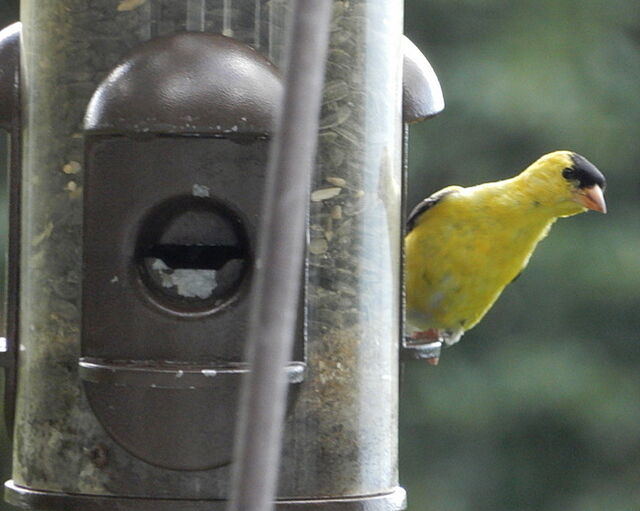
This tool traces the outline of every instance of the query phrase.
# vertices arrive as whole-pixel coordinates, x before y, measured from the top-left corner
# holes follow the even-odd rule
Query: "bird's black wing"
[[[448,195],[457,191],[457,187],[448,187],[443,189],[424,199],[413,208],[408,217],[406,223],[406,232],[409,233],[416,225],[419,218],[428,210],[432,208]]]

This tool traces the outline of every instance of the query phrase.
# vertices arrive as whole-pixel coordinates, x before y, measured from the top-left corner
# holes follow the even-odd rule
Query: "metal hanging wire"
[[[269,159],[267,183],[256,263],[248,344],[248,360],[251,370],[243,383],[236,433],[230,511],[271,511],[275,498],[287,393],[285,366],[291,355],[298,309],[297,304],[301,284],[300,277],[305,253],[305,229],[310,183],[315,157],[332,0],[297,0],[294,7],[289,40],[284,95]]]

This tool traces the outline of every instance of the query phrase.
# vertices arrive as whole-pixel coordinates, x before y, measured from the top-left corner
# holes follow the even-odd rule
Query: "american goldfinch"
[[[546,235],[557,218],[580,214],[588,209],[607,213],[603,194],[606,184],[603,174],[583,156],[567,151],[558,151],[543,156],[514,178],[465,188],[458,186],[446,187],[419,203],[409,215],[405,240],[406,262],[406,296],[407,320],[412,341],[422,343],[443,341],[448,345],[456,343],[464,333],[480,321],[497,299],[505,287],[517,277],[527,264],[536,246]]]

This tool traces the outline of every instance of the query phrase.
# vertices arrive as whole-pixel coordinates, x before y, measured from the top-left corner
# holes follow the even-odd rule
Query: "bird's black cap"
[[[573,162],[572,166],[563,170],[563,176],[567,179],[579,182],[579,188],[589,188],[598,185],[603,191],[606,187],[606,180],[603,174],[592,163],[582,156],[572,152],[571,157]]]

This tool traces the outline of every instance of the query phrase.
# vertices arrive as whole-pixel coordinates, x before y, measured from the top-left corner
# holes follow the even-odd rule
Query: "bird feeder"
[[[228,497],[238,391],[242,375],[251,370],[244,358],[248,304],[268,146],[282,88],[280,71],[291,0],[146,0],[61,0],[54,2],[22,1],[22,28],[0,34],[0,116],[23,160],[12,165],[12,234],[10,291],[14,300],[8,351],[1,358],[13,390],[17,371],[13,477],[6,485],[6,500],[15,505],[34,509],[223,510]],[[439,88],[415,53],[405,52],[404,120],[402,109],[402,3],[398,0],[335,0],[313,189],[311,194],[305,279],[295,347],[287,368],[290,389],[277,501],[277,509],[366,511],[403,509],[405,501],[397,476],[398,353],[401,328],[401,209],[403,124],[438,113]],[[18,88],[17,51],[23,54]]]

